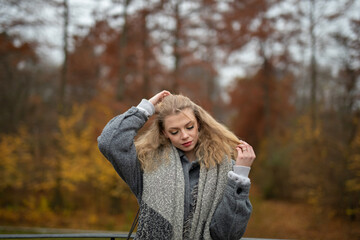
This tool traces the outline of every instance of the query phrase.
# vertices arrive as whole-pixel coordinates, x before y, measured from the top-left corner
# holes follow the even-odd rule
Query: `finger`
[[[255,158],[255,153],[253,148],[252,149],[251,145],[249,149],[251,153]]]
[[[242,143],[241,143],[236,146],[242,148],[248,146],[246,144]]]
[[[252,147],[250,145],[246,144],[242,144],[241,147],[243,151],[249,151],[249,147]]]
[[[245,141],[243,140],[240,140],[240,144],[250,145]]]
[[[245,142],[241,142],[238,146],[251,146],[249,144]]]
[[[169,91],[165,90],[163,92],[164,96],[172,95],[171,94]]]
[[[243,149],[242,151],[241,147],[237,146],[236,149],[238,153],[239,156],[239,154],[242,155],[243,153]]]
[[[159,100],[160,101],[164,100],[162,99],[164,98],[172,94],[168,91],[166,90],[164,90],[160,93]]]
[[[155,95],[150,99],[148,100],[154,105],[155,105],[162,101],[163,98],[171,94],[169,91],[165,90],[164,90],[160,92]]]

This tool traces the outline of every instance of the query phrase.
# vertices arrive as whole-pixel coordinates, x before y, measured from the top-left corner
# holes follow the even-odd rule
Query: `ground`
[[[310,240],[360,240],[360,221],[351,221],[347,219],[331,217],[326,217],[317,213],[313,207],[309,204],[289,202],[274,200],[263,200],[253,197],[252,202],[254,207],[252,216],[249,222],[247,230],[245,234],[246,237],[271,238],[287,239]]]
[[[286,239],[309,240],[360,240],[360,221],[351,221],[348,219],[332,217],[322,215],[316,212],[311,205],[304,203],[274,200],[264,200],[252,190],[250,197],[253,207],[253,212],[244,237],[253,238],[267,238]],[[95,230],[106,231],[129,231],[138,206],[134,206],[128,208],[128,212],[120,215],[113,215],[97,214],[87,211],[76,213],[69,213],[65,212],[56,214],[50,211],[40,212],[15,212],[11,209],[0,209],[0,225],[5,226],[11,226],[78,229],[89,231]]]

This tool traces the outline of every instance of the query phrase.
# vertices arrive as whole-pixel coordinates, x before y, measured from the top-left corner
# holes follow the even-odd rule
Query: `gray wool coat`
[[[137,107],[133,107],[124,113],[115,117],[106,125],[98,139],[98,145],[101,152],[112,164],[114,168],[119,175],[127,184],[140,203],[143,190],[143,172],[138,160],[134,143],[134,138],[139,130],[145,123],[151,114],[147,114],[143,109],[148,107],[143,102]],[[252,210],[252,206],[249,199],[250,182],[243,179],[231,171],[228,175],[228,182],[225,187],[223,197],[217,207],[210,224],[211,239],[240,239],[245,232]],[[184,172],[185,186],[185,192],[190,193],[198,180],[199,175],[196,165],[187,162],[187,159],[180,153]],[[189,212],[192,208],[191,196],[185,194],[184,205],[185,211],[183,213],[189,215]]]

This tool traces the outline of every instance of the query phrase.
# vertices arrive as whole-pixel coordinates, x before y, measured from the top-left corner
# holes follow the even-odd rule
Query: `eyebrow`
[[[186,126],[193,123],[192,119],[191,121],[190,121],[183,126]],[[172,127],[168,129],[171,130],[175,129],[175,130],[179,128],[176,127]]]

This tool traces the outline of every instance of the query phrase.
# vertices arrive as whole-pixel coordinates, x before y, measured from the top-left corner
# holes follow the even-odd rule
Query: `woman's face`
[[[172,144],[177,148],[187,153],[192,152],[194,149],[198,141],[198,123],[192,109],[186,108],[179,113],[167,116],[164,120],[164,135],[169,138]]]

